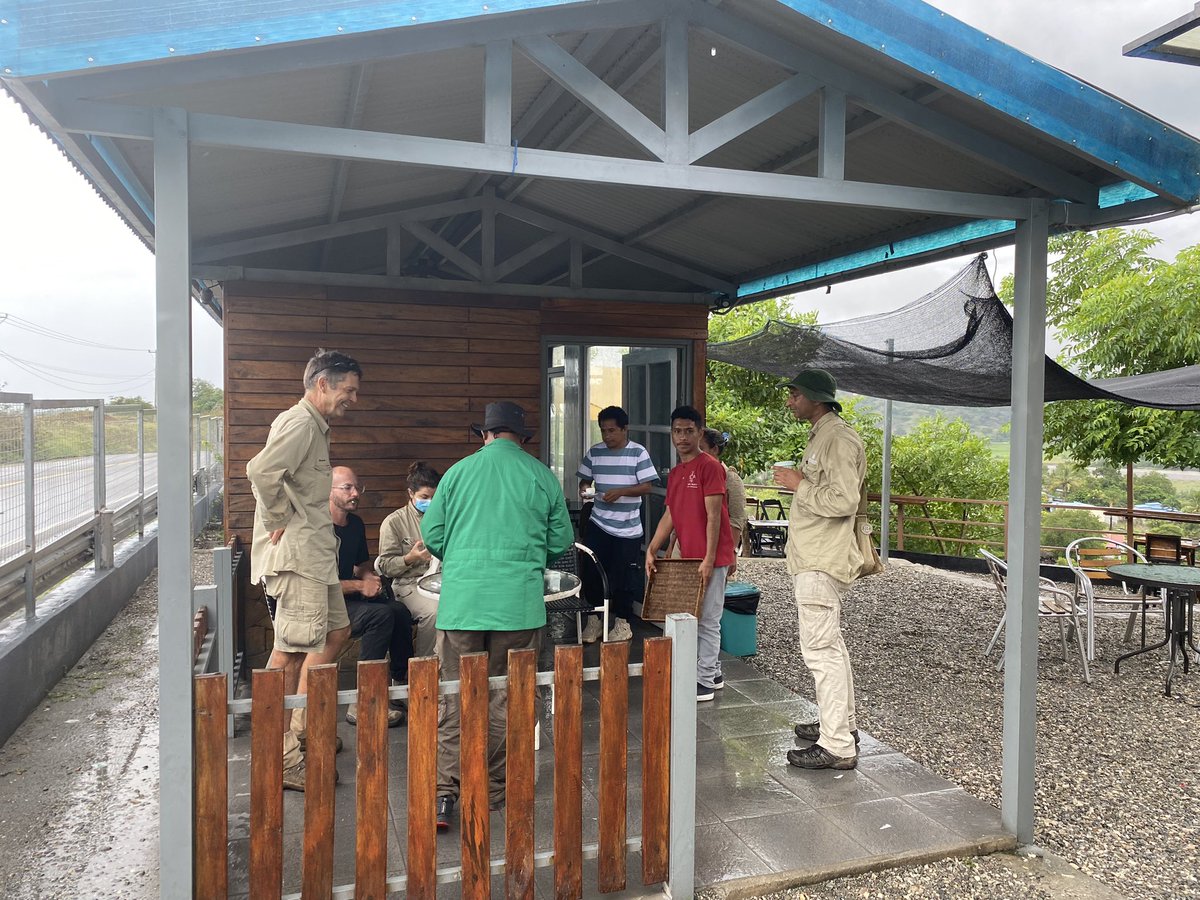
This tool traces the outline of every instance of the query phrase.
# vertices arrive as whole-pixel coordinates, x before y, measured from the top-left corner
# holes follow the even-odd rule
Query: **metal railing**
[[[36,616],[36,597],[90,561],[98,571],[113,567],[115,543],[132,534],[142,535],[157,513],[157,410],[138,406],[106,406],[102,400],[38,400],[28,394],[0,393],[0,622],[23,610],[28,619]],[[219,417],[194,417],[193,489],[202,497],[214,479],[219,482],[222,456],[223,424]]]
[[[975,557],[980,547],[1004,554],[1008,535],[1008,501],[964,498],[894,495],[890,497],[889,523],[890,549],[956,557]],[[1047,522],[1043,524],[1040,546],[1046,556],[1063,557],[1067,543],[1079,537],[1109,535],[1133,546],[1144,543],[1146,533],[1167,523],[1183,526],[1200,526],[1200,514],[1101,506],[1086,506],[1074,503],[1056,503],[1052,501],[1043,504],[1043,511],[1071,510],[1092,513],[1096,525],[1088,528]],[[748,493],[754,497],[778,497],[786,509],[790,504],[790,493],[770,486],[748,485]],[[880,494],[868,493],[871,520],[880,522]]]

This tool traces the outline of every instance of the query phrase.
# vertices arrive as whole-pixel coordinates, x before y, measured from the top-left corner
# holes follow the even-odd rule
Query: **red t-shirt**
[[[681,555],[686,558],[704,558],[707,550],[707,513],[704,501],[705,496],[718,495],[722,497],[721,517],[714,566],[727,566],[733,564],[735,557],[726,493],[726,475],[723,465],[704,452],[689,462],[679,464],[669,472],[666,499],[666,504],[670,511]]]

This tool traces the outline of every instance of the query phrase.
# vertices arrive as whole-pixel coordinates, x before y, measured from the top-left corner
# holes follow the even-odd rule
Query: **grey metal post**
[[[34,410],[32,400],[24,402],[23,428],[24,458],[25,537],[26,551],[28,557],[25,568],[25,609],[27,619],[35,618],[36,593],[35,587],[36,575],[36,549],[35,483]]]
[[[1030,218],[1017,224],[1016,236],[1009,508],[1007,616],[1005,642],[1002,754],[1002,824],[1024,844],[1032,843],[1034,832],[1038,582],[1041,514],[1040,500],[1043,429],[1046,283],[1048,208],[1044,201],[1032,201]]]
[[[182,109],[165,109],[154,113],[154,170],[157,343],[156,397],[158,402],[159,502],[158,556],[160,689],[159,694],[160,898],[190,898],[193,885],[193,708],[191,592],[192,588],[191,483],[191,347],[188,114]]]
[[[212,559],[216,592],[215,610],[216,616],[216,633],[215,648],[217,655],[217,671],[227,673],[227,700],[232,701],[234,694],[234,681],[235,625],[233,619],[233,584],[232,551],[229,547],[219,547],[214,549]],[[229,713],[227,725],[227,734],[232,736],[234,732],[233,714]]]
[[[201,472],[202,466],[202,461],[201,457],[202,445],[199,424],[201,416],[196,415],[192,415],[192,441],[194,445],[194,467],[192,471],[193,476],[197,475]],[[195,479],[193,481],[194,485],[199,485],[199,480]],[[201,493],[200,492],[197,486],[197,493]]]
[[[110,526],[107,530],[103,527],[103,514],[106,509],[106,477],[105,412],[103,401],[99,401],[93,408],[93,443],[94,447],[93,460],[93,481],[95,512],[93,537],[94,547],[94,567],[97,571],[110,568],[113,551],[111,541],[113,532]]]
[[[882,452],[882,459],[880,549],[880,558],[885,564],[888,560],[890,549],[890,511],[891,489],[891,464],[893,429],[893,401],[888,398],[885,402],[884,423],[884,436]],[[895,343],[894,339],[888,339],[886,343],[890,362]]]
[[[690,900],[694,893],[696,750],[696,709],[695,696],[697,649],[697,623],[695,618],[686,614],[671,614],[666,618],[664,634],[672,638],[670,788],[669,876],[663,892],[674,900]]]
[[[144,429],[144,409],[140,407],[137,411],[137,445],[138,467],[138,507],[137,520],[138,536],[143,538],[145,529],[145,452]]]

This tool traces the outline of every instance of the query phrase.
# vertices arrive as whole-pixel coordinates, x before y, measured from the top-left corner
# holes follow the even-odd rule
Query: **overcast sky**
[[[0,242],[0,318],[0,363],[0,391],[32,393],[39,398],[109,397],[117,394],[153,398],[154,297],[153,257],[42,133],[33,127],[11,100],[0,100],[0,148],[6,177],[0,180],[0,206],[5,227]],[[936,0],[933,5],[1004,41],[1116,95],[1194,135],[1200,135],[1200,67],[1121,57],[1120,49],[1126,43],[1190,11],[1193,0],[1002,0]],[[818,310],[823,322],[898,307],[936,287],[964,264],[966,259],[923,266],[797,296],[798,307]],[[222,372],[220,330],[195,306],[193,375],[220,384]],[[1171,259],[1181,248],[1200,242],[1200,215],[1189,215],[1148,226],[1163,239],[1158,255]],[[1012,268],[1012,250],[1004,247],[992,256],[997,280]],[[102,349],[80,341],[127,349]]]

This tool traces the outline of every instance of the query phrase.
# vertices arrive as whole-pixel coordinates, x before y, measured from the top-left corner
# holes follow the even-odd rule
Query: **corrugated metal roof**
[[[841,0],[727,0],[716,7],[698,2],[688,42],[690,131],[694,132],[811,67],[817,81],[847,89],[845,171],[847,180],[999,196],[1059,198],[1033,176],[1012,174],[1030,161],[1099,188],[1132,179],[1162,192],[1151,211],[1180,208],[1200,192],[1200,144],[1177,131],[914,0],[864,4]],[[483,139],[485,41],[495,34],[535,33],[541,23],[605,22],[593,30],[571,27],[552,38],[656,125],[662,124],[664,66],[661,28],[644,6],[620,1],[602,4],[505,3],[488,12],[455,2],[440,5],[437,25],[396,19],[401,4],[381,2],[260,3],[208,5],[210,19],[233,27],[290,15],[295,45],[269,39],[262,52],[187,45],[192,58],[147,49],[169,24],[146,18],[141,32],[120,4],[94,4],[94,41],[117,47],[125,34],[127,65],[50,81],[6,77],[5,84],[54,133],[55,89],[86,97],[120,88],[109,100],[139,107],[181,107],[196,113],[471,142]],[[525,176],[520,152],[536,148],[609,158],[651,160],[653,155],[554,81],[517,46],[512,53],[512,118],[517,127],[512,174],[476,175],[468,171],[219,147],[196,147],[192,160],[192,237],[199,248],[339,221],[344,223],[494,189],[495,196],[553,217],[576,239],[613,240],[739,284],[862,249],[953,227],[965,220],[956,217]],[[698,160],[695,168],[816,175],[820,111],[816,90]],[[247,245],[222,262],[383,274],[385,245],[376,229],[270,249]],[[152,192],[153,168],[150,143],[117,137],[103,159],[81,134],[61,134],[64,145],[105,196],[133,223],[145,218],[131,206],[122,182]],[[16,28],[0,29],[0,61],[15,52],[30,71],[68,63],[84,33],[59,15],[66,4],[48,0],[31,19],[24,3]],[[647,278],[647,260],[591,249],[585,254],[588,287],[706,290],[676,267]],[[497,262],[540,240],[548,226],[515,221],[501,208]],[[478,260],[480,211],[425,223]],[[928,110],[938,127],[970,129],[981,141],[975,150],[895,119],[893,109]],[[553,279],[564,269],[565,244],[521,265],[513,277]],[[407,234],[396,241],[407,266],[439,264],[443,255]],[[360,32],[323,37],[332,21],[359,15]],[[182,1],[176,26],[200,5]],[[408,4],[422,16],[440,4]],[[996,229],[982,229],[977,241],[995,240]],[[651,24],[621,25],[623,15]]]

